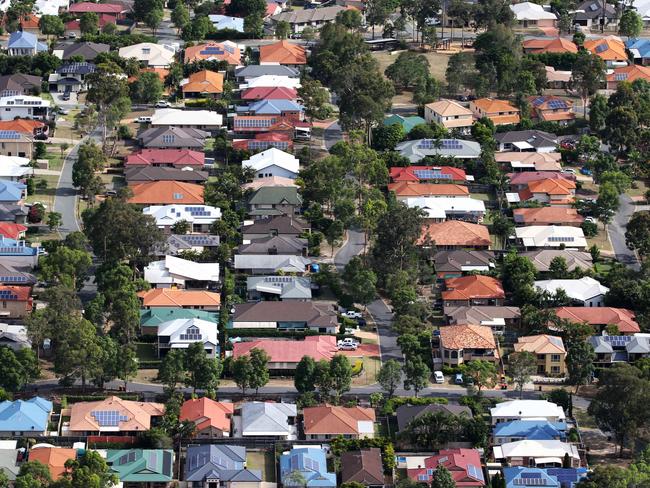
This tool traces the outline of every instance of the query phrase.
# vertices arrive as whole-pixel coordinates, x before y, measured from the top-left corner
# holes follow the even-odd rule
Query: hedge
[[[330,441],[331,452],[338,457],[343,453],[349,451],[354,451],[366,448],[380,448],[382,452],[382,462],[385,474],[392,474],[396,466],[394,448],[392,442],[388,439],[383,437],[359,439],[345,439],[341,437],[337,437]]]
[[[397,408],[403,405],[418,405],[441,404],[445,405],[448,404],[448,399],[440,397],[394,397],[388,400],[387,400],[382,409],[382,415],[390,415],[394,414]]]
[[[138,369],[159,369],[162,362],[161,360],[144,360],[138,362]]]
[[[140,400],[140,395],[136,393],[107,392],[106,394],[88,395],[63,395],[68,405],[69,404],[81,402],[87,402],[103,400],[108,396],[116,396],[124,400],[129,400],[136,401]]]

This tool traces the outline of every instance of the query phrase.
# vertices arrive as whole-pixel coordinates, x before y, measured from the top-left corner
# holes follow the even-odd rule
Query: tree
[[[80,30],[83,35],[93,35],[98,33],[99,29],[99,15],[95,12],[86,12],[81,15],[80,21]]]
[[[384,74],[393,82],[396,88],[402,90],[414,87],[426,81],[429,76],[430,66],[428,60],[424,55],[409,51],[402,51],[393,64],[387,67]]]
[[[448,469],[441,465],[439,465],[433,474],[432,479],[431,488],[455,488],[456,484],[450,473]]]
[[[494,363],[490,361],[478,360],[473,360],[463,365],[462,369],[463,375],[470,377],[473,381],[479,395],[481,394],[481,390],[486,387],[489,388],[493,387],[496,383],[498,375],[498,372]]]
[[[66,461],[66,470],[63,474],[61,479],[56,482],[52,487],[59,488],[109,488],[115,485],[119,481],[117,476],[98,452],[92,450],[88,450],[79,458]]]
[[[155,35],[158,27],[162,21],[164,16],[164,12],[162,8],[157,8],[148,12],[144,20],[146,25],[152,30],[152,35],[156,36]]]
[[[400,385],[402,377],[402,369],[400,364],[395,359],[391,359],[383,363],[377,375],[377,380],[381,387],[388,394],[388,398],[392,398],[396,390]]]
[[[570,84],[571,88],[579,94],[584,106],[584,115],[586,119],[588,99],[597,92],[601,85],[605,75],[605,66],[603,60],[597,56],[593,56],[588,50],[580,50],[573,65]]]
[[[352,367],[347,357],[339,354],[336,354],[332,359],[329,366],[332,383],[332,390],[334,391],[335,399],[335,403],[339,403],[341,396],[346,392],[350,390],[352,377]]]
[[[476,50],[475,57],[475,65],[482,79],[482,82],[500,94],[507,95],[513,92],[518,82],[519,66],[521,57],[520,40],[507,25],[499,24],[484,33],[478,35],[474,44]]]
[[[632,148],[637,141],[639,125],[639,119],[633,107],[625,106],[613,108],[607,115],[603,135],[605,139],[613,148],[621,153]]]
[[[129,85],[130,96],[135,103],[152,104],[161,98],[164,89],[163,84],[157,73],[151,72],[143,72],[138,74],[137,79]]]
[[[275,30],[275,37],[278,39],[287,39],[291,32],[291,27],[289,23],[285,21],[280,21],[276,23]]]
[[[14,485],[17,488],[48,488],[52,482],[51,475],[48,466],[45,465],[38,461],[29,461],[21,465],[21,466]]]
[[[519,392],[521,399],[523,395],[523,388],[526,383],[530,382],[531,376],[536,373],[537,369],[536,365],[537,361],[535,354],[527,351],[511,353],[508,358],[508,371]]]
[[[155,10],[163,10],[163,2],[160,0],[135,0],[133,4],[133,15],[136,21],[141,22],[146,22],[147,15],[151,12]]]
[[[635,212],[627,224],[625,234],[626,244],[629,248],[637,251],[643,260],[650,254],[650,212],[643,211],[641,212]]]
[[[297,366],[294,375],[294,384],[297,391],[301,394],[309,393],[315,391],[315,384],[316,362],[311,356],[303,356]]]
[[[87,251],[72,249],[65,246],[59,246],[55,251],[41,258],[41,272],[45,280],[59,283],[72,289],[81,289],[92,264],[92,256]]]
[[[73,184],[81,189],[84,194],[90,197],[97,193],[102,184],[100,178],[95,174],[101,170],[106,162],[106,158],[97,144],[92,139],[80,145],[78,151],[78,156],[73,165],[72,176]]]
[[[246,17],[255,14],[262,15],[266,9],[266,4],[265,0],[232,0],[228,6],[227,11],[229,15],[240,17]]]
[[[375,25],[384,25],[389,18],[389,16],[395,9],[397,1],[392,0],[368,0],[365,4],[365,12],[366,22],[372,26],[372,38],[375,39]]]
[[[184,369],[188,372],[184,382],[188,386],[192,387],[194,393],[198,389],[204,389],[213,392],[217,390],[222,369],[220,361],[216,358],[209,357],[202,342],[197,342],[192,344],[187,348],[184,360]]]
[[[485,28],[491,30],[498,26],[510,27],[514,21],[514,15],[511,9],[509,1],[499,0],[478,0],[477,4],[474,10],[474,20],[475,28]]]
[[[349,261],[344,270],[343,277],[344,282],[349,293],[355,303],[359,303],[365,306],[375,298],[376,294],[376,288],[377,278],[374,272],[366,266],[357,255]]]
[[[75,318],[69,323],[58,344],[54,361],[54,371],[66,381],[77,379],[81,380],[82,388],[84,388],[88,379],[96,377],[98,372],[103,368],[103,354],[95,326],[84,318]]]
[[[264,28],[264,23],[263,16],[259,14],[252,14],[244,17],[244,31],[246,35],[250,38],[260,38],[263,36]]]
[[[607,103],[607,98],[599,94],[595,94],[590,101],[589,122],[591,130],[598,132],[602,130],[605,126],[606,120],[609,110]]]
[[[404,368],[405,377],[404,382],[404,389],[409,390],[413,389],[416,398],[419,392],[429,384],[429,378],[431,373],[429,368],[422,360],[420,356],[407,357]]]
[[[549,273],[552,279],[566,279],[568,272],[568,266],[566,260],[563,256],[555,256],[551,261],[549,265]]]
[[[48,213],[47,222],[48,228],[52,231],[56,230],[61,226],[62,222],[62,215],[58,212],[50,212]]]
[[[250,387],[255,389],[255,394],[257,395],[260,388],[266,385],[269,380],[269,374],[268,365],[269,357],[265,350],[257,348],[252,348],[250,351],[250,356],[251,376]]]
[[[161,363],[158,374],[158,380],[164,384],[168,392],[173,392],[175,389],[177,384],[183,382],[185,377],[185,355],[184,351],[177,349],[171,349],[164,357]]]
[[[251,363],[249,355],[242,355],[234,360],[232,363],[232,375],[236,384],[242,391],[242,395],[245,396],[246,390],[252,386],[253,380],[253,367]]]
[[[596,210],[598,219],[603,223],[604,228],[612,219],[619,206],[619,193],[615,185],[609,182],[600,185],[598,197],[596,201]]]
[[[594,369],[593,361],[595,360],[595,355],[593,347],[590,343],[583,341],[576,341],[568,344],[566,362],[569,383],[576,386],[576,393],[581,385],[586,384],[590,381],[593,375]]]
[[[187,27],[190,23],[190,14],[188,9],[183,2],[178,2],[175,7],[171,14],[171,19],[173,23],[176,28],[178,33],[183,29]]]
[[[513,250],[504,257],[502,269],[502,280],[505,290],[513,294],[513,298],[516,303],[522,305],[529,302],[534,292],[533,286],[536,275],[536,270],[531,260],[524,256],[520,256]]]
[[[325,119],[330,116],[331,110],[328,104],[330,99],[327,89],[317,80],[306,78],[301,81],[301,86],[297,91],[298,95],[302,102],[306,115],[311,123],[315,119]]]
[[[29,349],[25,349],[15,352],[7,346],[0,346],[0,387],[9,392],[15,392],[21,389],[27,384],[38,378],[40,372],[36,355]]]
[[[87,75],[86,80],[89,87],[87,95],[87,101],[96,105],[99,121],[102,128],[102,136],[103,146],[105,144],[108,131],[113,130],[114,126],[130,111],[130,100],[128,97],[128,84],[122,69],[115,62],[98,63],[95,72]]]
[[[284,484],[287,484],[289,486],[303,487],[303,488],[307,486],[307,480],[303,474],[300,470],[296,469],[287,474],[284,479]]]
[[[316,364],[314,375],[314,381],[315,387],[318,389],[319,397],[320,402],[327,402],[331,391],[333,387],[333,379],[331,375],[330,363],[325,360],[319,360]]]
[[[625,9],[620,18],[619,23],[619,34],[628,37],[628,39],[633,38],[637,38],[643,30],[643,19],[634,9],[631,8]]]
[[[44,35],[48,36],[60,36],[64,34],[65,28],[63,21],[59,16],[51,15],[43,15],[39,20],[39,28]]]

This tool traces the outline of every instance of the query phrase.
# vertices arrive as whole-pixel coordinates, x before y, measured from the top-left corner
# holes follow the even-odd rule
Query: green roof
[[[174,455],[172,450],[168,449],[126,449],[122,450],[108,450],[106,460],[110,467],[118,476],[121,482],[148,483],[152,483],[159,482],[164,483],[172,481],[173,477],[173,463]]]
[[[171,307],[156,307],[151,309],[140,309],[140,322],[142,327],[156,327],[160,324],[175,319],[188,319],[195,318],[217,323],[219,319],[219,312],[211,312],[200,310]]]
[[[292,205],[301,205],[302,201],[299,195],[296,187],[285,187],[278,186],[274,187],[264,187],[260,188],[252,194],[249,200],[248,204],[280,204],[284,203]]]
[[[395,124],[400,124],[403,128],[407,135],[415,126],[422,124],[426,124],[426,120],[421,117],[417,116],[412,116],[404,117],[397,114],[394,114],[384,119],[384,126],[389,126]]]

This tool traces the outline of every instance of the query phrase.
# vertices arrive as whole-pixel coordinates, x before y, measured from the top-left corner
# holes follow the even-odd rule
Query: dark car
[[[48,140],[48,135],[45,133],[39,133],[33,138],[36,140],[43,141]]]
[[[70,94],[70,92],[66,92],[61,96],[61,100],[65,101],[69,101],[71,97]]]

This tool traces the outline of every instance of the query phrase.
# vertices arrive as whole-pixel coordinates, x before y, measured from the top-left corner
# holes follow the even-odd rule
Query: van
[[[141,116],[136,119],[137,124],[138,123],[151,123],[152,121],[152,117],[150,116]]]
[[[436,384],[440,384],[444,383],[444,376],[442,372],[440,371],[434,371],[434,379]]]

